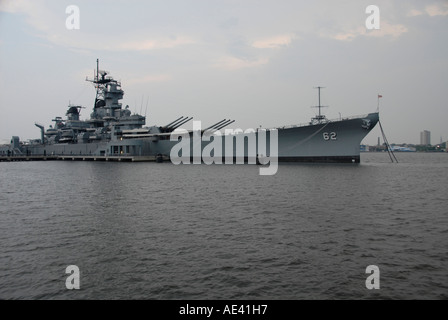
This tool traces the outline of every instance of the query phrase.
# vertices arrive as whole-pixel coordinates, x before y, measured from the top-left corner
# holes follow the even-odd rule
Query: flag
[[[378,95],[378,98],[382,98],[382,95]]]

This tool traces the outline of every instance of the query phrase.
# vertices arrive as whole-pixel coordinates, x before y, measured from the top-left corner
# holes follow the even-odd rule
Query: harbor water
[[[322,164],[281,164],[274,176],[261,176],[257,165],[174,165],[170,163],[134,163],[79,161],[29,161],[0,163],[0,299],[288,299],[448,299],[448,213],[447,207],[448,153],[397,153],[398,163],[391,163],[387,153],[362,153],[360,165]],[[80,270],[80,290],[68,290],[66,267],[75,264]],[[379,289],[366,289],[367,269],[371,264],[379,268]]]

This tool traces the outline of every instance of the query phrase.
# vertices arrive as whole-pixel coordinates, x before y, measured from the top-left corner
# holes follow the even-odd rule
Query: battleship
[[[86,78],[97,90],[90,119],[80,120],[80,112],[84,107],[77,105],[68,105],[65,119],[59,116],[52,119],[53,124],[46,129],[43,124],[35,123],[36,127],[40,129],[40,138],[22,142],[18,136],[13,136],[9,144],[0,146],[0,160],[12,161],[21,159],[26,160],[63,160],[67,159],[80,160],[155,161],[159,162],[172,160],[172,150],[183,138],[176,134],[192,117],[182,116],[163,126],[146,126],[146,116],[131,112],[128,105],[123,108],[121,101],[124,94],[121,84],[106,72],[99,69],[99,61],[92,79]],[[266,145],[260,149],[261,129],[265,139],[275,129],[277,138],[277,156],[279,162],[309,162],[360,163],[360,142],[375,126],[379,120],[379,112],[331,120],[321,113],[320,95],[321,87],[318,87],[319,95],[318,114],[305,124],[291,125],[269,129],[258,128],[249,132],[226,129],[234,142],[230,147],[223,140],[222,147],[227,153],[212,151],[226,159],[241,160],[245,163],[251,163],[252,157],[269,156],[272,141],[268,139]],[[217,132],[233,123],[235,120],[224,119],[204,129],[198,129],[201,135],[205,132]],[[181,151],[192,158],[195,153],[193,139],[190,140],[189,149]],[[200,139],[201,152],[205,150],[214,139]],[[247,145],[250,141],[256,141],[253,148]],[[194,136],[194,130],[189,130],[187,135]],[[237,146],[239,140],[244,146]],[[242,136],[247,138],[238,139]]]

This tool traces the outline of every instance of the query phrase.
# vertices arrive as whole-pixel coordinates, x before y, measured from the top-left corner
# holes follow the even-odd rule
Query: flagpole
[[[378,94],[377,97],[377,112],[379,112],[379,103],[381,97],[382,99],[382,95]]]

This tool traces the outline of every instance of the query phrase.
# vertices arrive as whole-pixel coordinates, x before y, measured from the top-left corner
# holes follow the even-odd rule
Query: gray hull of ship
[[[314,125],[283,128],[278,128],[278,161],[283,162],[289,161],[294,162],[359,162],[360,158],[360,143],[364,138],[375,126],[379,120],[378,113],[372,113],[364,117],[335,121]],[[157,148],[159,153],[169,155],[173,145],[177,143],[167,140],[159,140]],[[233,151],[229,153],[226,149],[225,137],[223,135],[223,160],[226,155],[232,154],[235,157],[239,155],[237,152],[237,138],[233,137]],[[266,139],[267,149],[266,156],[270,156],[270,133],[268,129],[266,133]],[[249,155],[255,155],[249,151],[247,143],[244,143],[244,156],[246,163]],[[256,157],[262,153],[258,148],[258,136],[256,133],[257,141]],[[202,142],[202,150],[208,143]],[[190,148],[193,149],[193,141]],[[192,150],[190,155],[193,156]]]
[[[360,156],[360,144],[363,138],[371,131],[378,121],[378,113],[372,113],[364,117],[327,122],[313,125],[277,128],[278,136],[278,161],[313,162],[359,162]],[[179,141],[171,141],[168,136],[163,139],[159,137],[150,137],[146,138],[122,139],[84,143],[72,143],[45,145],[35,145],[23,146],[21,152],[26,155],[87,156],[132,156],[139,157],[163,155],[169,157],[172,149]],[[237,159],[243,158],[250,163],[253,158],[260,155],[270,156],[270,130],[266,130],[266,154],[260,152],[258,139],[260,135],[255,132],[256,148],[251,150],[248,146],[249,133],[244,141],[234,137],[231,145],[232,151],[230,151],[229,144],[226,145],[226,136],[222,135],[222,160],[227,156],[227,163],[230,158]],[[195,154],[193,150],[194,139],[190,134],[191,140],[189,154],[192,159]],[[201,155],[209,142],[201,140]],[[243,149],[239,149],[237,144],[243,142]],[[214,155],[215,150],[207,154]],[[236,150],[244,150],[242,153]]]

